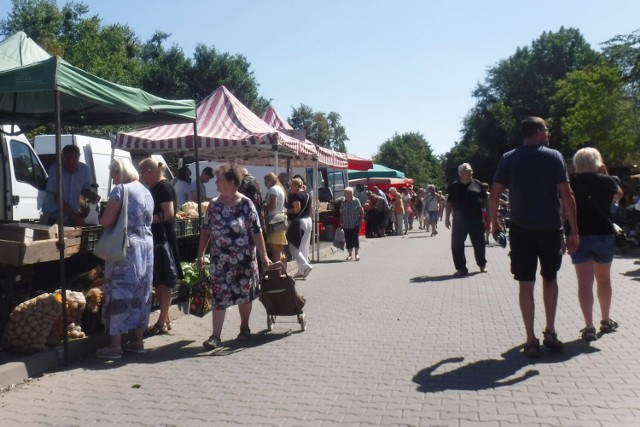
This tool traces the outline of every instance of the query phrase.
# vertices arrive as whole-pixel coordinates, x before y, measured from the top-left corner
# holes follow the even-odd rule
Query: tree
[[[624,93],[624,85],[619,69],[604,63],[569,73],[566,78],[558,83],[558,91],[553,97],[559,107],[566,111],[560,122],[563,133],[567,136],[568,145],[573,151],[586,146],[591,146],[599,149],[605,158],[607,164],[620,166],[629,153],[635,150],[638,140],[637,127],[638,115],[633,113],[633,101]]]
[[[191,96],[198,102],[210,94],[217,88],[222,85],[226,86],[238,99],[256,114],[262,114],[270,104],[269,100],[258,95],[258,84],[250,68],[250,64],[243,55],[232,55],[228,53],[218,53],[214,47],[209,47],[199,44],[195,49],[193,69],[187,78],[191,84]]]
[[[421,133],[410,132],[402,134],[395,133],[393,137],[384,142],[379,148],[377,153],[373,157],[374,163],[381,164],[388,167],[404,172],[407,177],[414,179],[414,187],[425,187],[429,184],[433,184],[442,189],[444,182],[440,161],[434,156],[431,146]]]
[[[340,114],[333,112],[326,114],[322,112],[315,112],[309,107],[301,103],[299,108],[292,108],[292,112],[288,120],[292,127],[298,129],[304,129],[306,132],[307,139],[323,147],[329,148],[341,152],[346,152],[346,141],[350,139],[346,136],[346,129],[340,123],[341,118]]]
[[[473,93],[477,103],[464,120],[461,140],[456,147],[455,155],[446,157],[447,180],[456,179],[457,164],[450,163],[462,160],[456,157],[463,153],[468,157],[464,161],[473,161],[474,175],[482,180],[490,181],[500,156],[506,151],[522,144],[522,140],[519,130],[519,124],[523,117],[533,115],[545,118],[550,126],[553,137],[552,144],[567,156],[572,154],[572,150],[568,143],[560,125],[561,119],[566,113],[561,106],[554,106],[553,98],[557,90],[556,84],[573,71],[579,70],[596,63],[598,55],[586,42],[578,30],[561,28],[558,32],[545,32],[529,46],[518,48],[512,56],[499,62],[488,70],[485,82],[477,86]]]

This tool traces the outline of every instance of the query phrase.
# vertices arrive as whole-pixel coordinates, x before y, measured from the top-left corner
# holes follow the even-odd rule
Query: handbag
[[[122,185],[123,189],[122,206],[117,222],[113,227],[104,230],[100,238],[96,243],[93,253],[98,257],[106,261],[120,261],[125,259],[127,249],[129,245],[127,233],[128,213],[128,189],[126,185]]]
[[[153,279],[153,283],[162,283],[170,287],[176,284],[178,279],[181,278],[181,271],[179,274],[177,264],[171,247],[168,241],[165,228],[163,223],[161,228],[163,237],[163,243],[154,245],[154,258]]]
[[[344,230],[341,226],[336,230],[333,242],[333,246],[341,250],[344,250],[345,246],[345,237]]]
[[[268,232],[273,233],[285,231],[288,229],[288,223],[286,214],[281,213],[279,214],[275,214],[268,218]]]
[[[201,280],[191,288],[189,298],[189,313],[197,316],[202,317],[209,313],[212,309],[212,287],[207,276],[206,278],[202,271],[200,277]]]

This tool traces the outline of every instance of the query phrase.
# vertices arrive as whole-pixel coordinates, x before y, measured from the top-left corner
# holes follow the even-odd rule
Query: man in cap
[[[192,201],[198,202],[198,194],[197,189],[199,185],[200,191],[200,202],[207,201],[206,189],[204,184],[209,182],[214,176],[212,167],[205,167],[202,171],[200,175],[199,179],[193,181],[192,186]]]

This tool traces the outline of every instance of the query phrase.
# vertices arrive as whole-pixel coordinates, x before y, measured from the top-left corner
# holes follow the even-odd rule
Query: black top
[[[166,202],[173,201],[174,205],[174,209],[177,209],[177,201],[174,189],[166,179],[162,180],[152,187],[149,190],[154,200],[154,207],[153,214],[162,216],[162,209],[161,204]],[[164,243],[164,239],[165,233],[170,246],[177,245],[177,241],[175,228],[175,217],[170,220],[159,223],[153,223],[151,226],[154,242],[154,244],[160,244]]]
[[[614,195],[618,192],[618,187],[614,180],[608,175],[593,173],[580,173],[570,178],[570,184],[575,196],[576,202],[578,229],[580,235],[595,234],[613,234],[613,227],[610,220],[610,207]]]
[[[474,179],[468,184],[464,184],[459,181],[456,181],[450,184],[447,189],[447,203],[453,204],[453,211],[457,213],[462,213],[465,219],[482,219],[482,210],[487,194],[482,188],[480,181]]]
[[[293,202],[297,200],[300,204],[301,211],[297,214],[292,213],[288,215],[289,219],[310,217],[311,202],[310,202],[308,193],[303,191],[299,191],[295,193],[290,193],[286,206],[290,209],[293,207]]]

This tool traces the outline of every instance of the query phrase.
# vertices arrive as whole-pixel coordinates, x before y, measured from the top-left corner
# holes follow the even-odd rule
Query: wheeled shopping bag
[[[302,310],[306,302],[305,298],[301,295],[297,293],[295,286],[295,280],[288,274],[284,265],[281,261],[271,265],[269,269],[264,272],[260,284],[261,291],[260,300],[264,306],[267,313],[267,328],[270,332],[277,316],[297,316],[297,320],[301,327],[302,332],[306,330],[306,322],[305,315]]]

